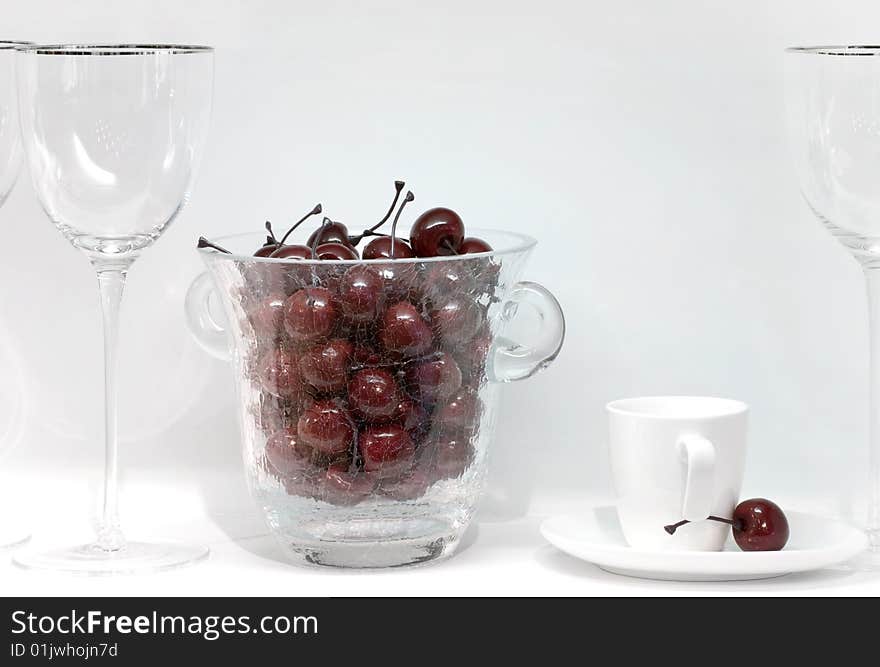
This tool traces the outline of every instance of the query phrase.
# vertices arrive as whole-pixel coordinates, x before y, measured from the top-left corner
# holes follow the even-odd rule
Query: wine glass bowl
[[[105,476],[102,514],[94,543],[46,552],[29,551],[17,555],[14,562],[24,567],[94,574],[150,572],[178,567],[204,558],[208,551],[199,545],[129,542],[123,534],[118,513],[118,441],[116,376],[116,347],[120,306],[127,273],[139,253],[155,241],[186,205],[206,140],[213,95],[213,48],[199,45],[30,45],[17,48],[16,68],[21,130],[32,183],[47,216],[73,245],[86,253],[97,274],[103,312],[105,400]]]
[[[154,242],[186,204],[206,139],[211,111],[213,76],[212,49],[198,46],[104,46],[62,45],[20,49],[19,82],[22,127],[27,146],[32,180],[47,216],[74,245],[92,254],[123,255],[139,251]]]
[[[842,243],[862,257],[880,254],[880,221],[880,50],[880,46],[844,46],[840,47],[794,47],[787,50],[785,75],[789,141],[803,196],[815,214]]]

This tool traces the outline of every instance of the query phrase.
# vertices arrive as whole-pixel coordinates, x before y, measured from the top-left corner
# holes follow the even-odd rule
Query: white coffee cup
[[[624,399],[608,403],[610,455],[613,479],[618,498],[618,514],[624,537],[631,547],[655,550],[717,551],[722,549],[730,530],[729,525],[705,519],[710,515],[730,518],[739,498],[745,461],[748,406],[740,401],[707,397],[668,396]],[[672,536],[663,527],[684,519],[692,522],[678,528]]]

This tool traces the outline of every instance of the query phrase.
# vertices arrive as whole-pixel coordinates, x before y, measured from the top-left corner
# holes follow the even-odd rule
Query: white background
[[[3,38],[55,42],[203,42],[217,47],[215,110],[207,154],[189,209],[131,271],[121,331],[121,428],[129,504],[143,508],[145,484],[162,485],[215,520],[231,512],[251,516],[239,464],[230,373],[191,342],[181,314],[185,289],[201,268],[193,248],[197,237],[257,229],[269,217],[282,227],[320,201],[337,220],[370,221],[385,207],[393,179],[406,178],[422,207],[445,204],[459,211],[468,225],[525,231],[540,239],[527,276],[555,291],[567,313],[569,338],[556,364],[539,377],[504,389],[487,518],[518,516],[569,497],[604,496],[609,490],[603,405],[616,397],[659,393],[716,394],[742,399],[753,407],[745,492],[848,518],[862,518],[866,483],[867,331],[862,280],[857,264],[816,223],[800,198],[785,147],[782,87],[782,48],[795,43],[872,43],[880,10],[875,2],[568,1],[320,2],[96,1],[2,0]],[[1,427],[12,450],[4,461],[8,488],[25,487],[16,513],[32,512],[35,531],[51,536],[61,510],[86,518],[88,507],[77,499],[96,486],[102,450],[102,372],[99,305],[91,267],[46,221],[25,176],[0,213],[5,247],[0,264]]]

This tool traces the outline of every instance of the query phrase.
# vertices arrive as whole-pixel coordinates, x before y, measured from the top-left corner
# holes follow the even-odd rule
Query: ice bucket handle
[[[519,282],[513,288],[502,306],[500,327],[489,355],[488,376],[493,382],[509,382],[525,379],[545,368],[556,358],[562,347],[565,335],[565,320],[561,306],[552,293],[539,284],[532,282]],[[515,333],[510,330],[516,328],[518,323],[523,323],[529,317],[532,321],[532,330],[527,333]]]
[[[212,309],[212,299],[216,298],[215,284],[211,275],[206,270],[194,280],[185,297],[185,313],[188,326],[193,336],[200,346],[210,354],[215,357],[222,360],[230,360],[230,354],[226,334],[226,328],[225,318],[219,305]]]

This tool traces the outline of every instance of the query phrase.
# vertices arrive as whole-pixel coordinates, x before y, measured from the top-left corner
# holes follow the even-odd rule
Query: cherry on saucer
[[[778,551],[783,549],[789,538],[789,525],[786,515],[776,503],[763,498],[752,498],[741,502],[736,506],[731,519],[709,515],[706,520],[730,524],[735,542],[742,551]],[[691,522],[684,520],[663,527],[671,536],[681,526]]]

